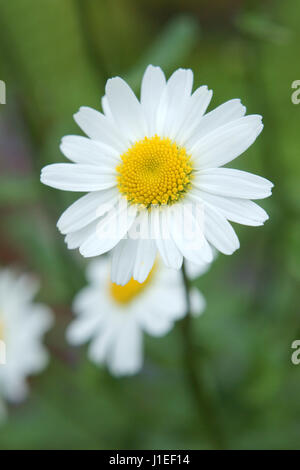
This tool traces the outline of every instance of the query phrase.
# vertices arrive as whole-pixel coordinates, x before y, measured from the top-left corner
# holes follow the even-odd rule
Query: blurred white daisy
[[[1,269],[0,274],[0,338],[1,344],[0,371],[0,407],[3,411],[4,400],[18,402],[24,399],[28,391],[26,379],[30,375],[41,371],[46,365],[48,361],[48,355],[42,343],[42,337],[52,324],[52,314],[47,306],[37,303],[33,303],[33,299],[38,289],[38,282],[27,274],[16,274],[12,269]]]
[[[211,245],[224,254],[232,254],[239,246],[239,241],[229,221],[247,225],[262,225],[268,217],[265,211],[251,200],[270,197],[272,183],[261,177],[242,171],[222,167],[243,153],[255,140],[262,130],[263,126],[259,115],[245,116],[246,109],[238,99],[230,100],[205,115],[206,110],[212,97],[212,91],[202,86],[192,93],[193,75],[191,70],[179,69],[166,81],[163,71],[158,67],[150,66],[146,69],[141,86],[141,101],[137,99],[129,86],[119,77],[111,78],[106,85],[106,93],[102,100],[103,113],[83,106],[73,118],[88,137],[74,136],[64,136],[61,145],[61,152],[74,163],[62,163],[49,165],[42,169],[41,181],[51,187],[69,191],[88,192],[65,211],[58,222],[58,228],[66,237],[66,243],[70,249],[78,248],[84,257],[94,257],[114,249],[112,280],[125,284],[132,277],[140,282],[145,280],[152,267],[158,251],[166,265],[171,268],[180,269],[183,257],[197,264],[212,261]],[[131,232],[138,218],[139,234],[133,237]],[[150,228],[151,235],[145,236],[145,227]]]
[[[102,257],[89,263],[87,271],[87,276],[89,284],[78,293],[74,301],[73,308],[76,317],[67,329],[67,340],[73,345],[79,345],[91,340],[88,351],[89,357],[96,364],[106,363],[111,373],[117,376],[134,374],[142,367],[143,357],[143,332],[156,336],[161,336],[167,333],[172,327],[175,321],[184,316],[187,310],[185,292],[181,277],[181,272],[167,268],[157,261],[145,281],[140,283],[132,279],[125,285],[121,286],[111,282],[109,274],[110,264],[108,259]],[[192,288],[190,294],[191,312],[194,316],[202,313],[205,307],[205,301],[198,289]],[[187,265],[188,273],[194,277],[203,273],[206,268]]]

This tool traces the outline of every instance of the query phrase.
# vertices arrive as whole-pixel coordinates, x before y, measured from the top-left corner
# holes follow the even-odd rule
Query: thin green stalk
[[[187,308],[187,312],[181,323],[181,328],[184,350],[184,358],[187,380],[189,384],[190,390],[195,402],[200,420],[203,424],[210,441],[213,449],[225,449],[225,440],[219,424],[219,418],[212,392],[207,387],[207,382],[204,376],[204,364],[203,357],[200,359],[197,355],[197,351],[195,347],[193,336],[193,330],[190,303],[190,282],[187,276],[184,264],[182,265],[182,274],[185,290]]]

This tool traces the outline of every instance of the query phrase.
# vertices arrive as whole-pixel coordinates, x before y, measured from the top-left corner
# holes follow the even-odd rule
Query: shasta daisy
[[[91,360],[97,364],[106,363],[111,373],[117,376],[134,374],[142,367],[143,357],[143,331],[153,336],[161,336],[167,333],[172,327],[175,321],[184,316],[187,310],[185,292],[181,277],[181,273],[175,270],[166,268],[161,262],[157,261],[143,284],[131,279],[123,287],[109,280],[110,262],[106,257],[101,257],[89,263],[87,271],[87,276],[89,284],[80,291],[75,298],[73,308],[76,317],[67,329],[67,340],[75,346],[90,341],[88,353]],[[190,294],[191,312],[194,316],[202,313],[205,307],[205,301],[198,289],[192,288]],[[203,273],[209,266],[196,266],[188,262],[186,267],[189,275],[193,278]]]
[[[161,68],[149,65],[146,70],[141,84],[141,97],[139,101],[125,81],[118,77],[108,80],[102,103],[103,113],[83,106],[74,116],[75,120],[88,137],[65,136],[61,144],[61,151],[73,163],[60,163],[47,166],[42,170],[41,181],[52,187],[69,191],[88,192],[64,212],[58,222],[58,228],[66,236],[65,240],[70,249],[78,248],[83,257],[94,257],[113,249],[112,280],[125,285],[131,277],[140,282],[145,282],[158,252],[168,267],[180,269],[184,257],[198,264],[212,261],[212,246],[224,254],[232,254],[239,246],[239,240],[229,221],[252,226],[262,225],[268,217],[265,211],[252,201],[270,196],[273,184],[264,178],[243,171],[222,167],[241,154],[252,144],[263,129],[261,115],[245,115],[246,109],[238,99],[230,100],[205,115],[213,93],[203,85],[192,93],[193,75],[191,70],[177,69],[167,81]],[[135,225],[139,226],[133,238],[131,231]],[[145,232],[145,226],[148,230],[146,236],[136,235]]]

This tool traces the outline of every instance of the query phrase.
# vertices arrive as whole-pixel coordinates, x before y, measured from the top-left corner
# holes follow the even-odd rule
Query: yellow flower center
[[[136,297],[142,293],[152,280],[156,265],[154,265],[148,276],[144,282],[140,283],[132,278],[130,280],[127,284],[123,286],[110,282],[110,294],[113,299],[118,303],[123,304],[127,304],[133,300]]]
[[[127,200],[132,203],[145,205],[148,209],[151,205],[157,205],[172,204],[182,197],[190,186],[192,169],[190,157],[186,152],[185,148],[179,147],[168,138],[161,138],[156,135],[150,138],[147,137],[137,142],[121,156],[122,162],[116,169],[118,173],[118,186],[121,193],[126,196]]]

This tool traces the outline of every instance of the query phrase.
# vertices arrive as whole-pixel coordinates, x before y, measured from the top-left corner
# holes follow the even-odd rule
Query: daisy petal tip
[[[95,256],[96,256],[96,254],[91,252],[91,250],[86,247],[84,242],[79,248],[79,253],[85,258],[91,258]]]
[[[76,111],[73,115],[73,118],[76,124],[80,127],[81,118],[80,120],[83,111],[83,107],[80,107],[77,112]],[[61,141],[61,145],[64,141],[64,136]]]
[[[223,254],[225,254],[229,256],[230,256],[236,252],[240,247],[240,245],[237,245],[239,246],[235,247],[230,250],[226,251],[227,252]]]
[[[43,170],[41,170],[40,175],[40,182],[44,184],[43,177]]]
[[[78,110],[73,114],[73,119],[74,117],[75,122],[77,122],[77,119],[79,115],[83,112],[85,107],[84,106],[80,106]]]
[[[255,132],[256,136],[258,137],[262,131],[264,127],[264,124],[260,121],[262,120],[260,120],[256,127]]]
[[[56,226],[60,232],[61,233],[63,233],[61,229],[62,228],[61,219],[62,218],[59,218],[56,224]]]
[[[157,65],[149,64],[146,69],[145,72],[146,73],[148,71],[162,71],[161,67]]]
[[[223,254],[230,255],[231,255],[237,251],[240,247],[240,242],[238,238],[237,237],[234,243],[233,243],[231,247],[226,250],[226,253],[224,250]]]
[[[109,95],[111,92],[113,87],[117,84],[121,84],[126,83],[121,77],[117,76],[111,78],[109,78],[106,83],[105,87],[105,91],[106,95]]]
[[[43,184],[48,185],[48,177],[49,169],[51,166],[52,165],[48,165],[44,167],[41,170],[40,176],[40,180]]]
[[[183,263],[183,257],[176,266],[171,266],[173,267],[167,266],[171,269],[175,269],[177,271],[181,270]]]
[[[264,187],[263,185],[264,190],[264,194],[260,194],[262,195],[258,198],[256,199],[264,199],[270,197],[272,195],[272,191],[274,186],[274,184],[268,180],[264,178],[263,177],[264,183]]]
[[[142,274],[144,275],[139,274],[135,275],[134,273],[133,278],[134,280],[141,284],[145,282],[147,278],[149,273],[145,274]]]
[[[250,116],[248,117],[253,116],[253,119],[255,119],[255,121],[257,124],[258,125],[261,127],[262,126],[263,128],[263,121],[262,123],[263,117],[264,116],[257,114],[253,114],[255,115],[248,115]]]
[[[73,114],[73,118],[76,123],[79,127],[81,127],[81,123],[83,116],[85,113],[90,111],[91,109],[90,107],[86,106],[80,106],[78,110],[78,111]],[[62,141],[64,139],[63,137]],[[64,136],[67,137],[69,136]]]
[[[60,144],[59,143],[59,148],[62,154],[65,155],[66,142],[65,138],[62,138]]]
[[[79,247],[79,253],[84,257],[86,257],[84,253],[82,252],[85,250],[82,250],[82,247]]]
[[[184,79],[188,79],[192,84],[194,75],[192,70],[188,68],[178,68],[171,76],[169,80],[178,80],[180,76],[181,78],[184,77],[186,78]]]
[[[67,235],[68,232],[64,223],[63,217],[61,216],[58,220],[56,224],[56,226],[59,231],[62,235]]]
[[[112,283],[117,285],[120,286],[125,286],[127,284],[128,280],[124,279],[121,279],[117,276],[112,273],[111,276],[111,281]]]
[[[237,243],[237,244],[233,251],[233,253],[239,249],[240,248],[240,244],[239,239]]]
[[[205,262],[206,263],[210,264],[213,260],[213,255],[212,251],[208,252],[205,252],[205,255],[203,255],[203,258]]]
[[[79,251],[81,255],[85,258],[89,259],[90,258],[95,258],[93,257],[98,256],[98,253],[91,252],[87,251],[84,249],[82,250],[81,248],[83,247],[79,247]]]

